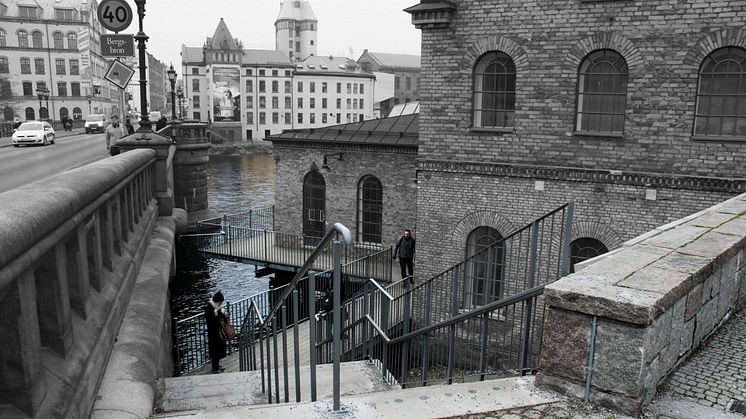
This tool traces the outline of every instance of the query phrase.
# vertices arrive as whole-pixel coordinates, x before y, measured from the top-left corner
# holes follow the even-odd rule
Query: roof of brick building
[[[275,142],[301,142],[363,144],[368,145],[381,145],[411,147],[416,147],[419,134],[419,114],[408,114],[394,117],[367,120],[359,122],[308,129],[287,130],[280,134],[270,136],[265,140]]]

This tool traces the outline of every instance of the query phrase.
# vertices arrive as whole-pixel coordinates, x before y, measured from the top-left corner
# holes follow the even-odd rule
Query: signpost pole
[[[137,9],[139,24],[139,31],[134,37],[138,44],[139,59],[140,91],[141,100],[140,107],[141,116],[140,125],[137,132],[152,132],[151,122],[148,115],[147,102],[146,46],[145,44],[149,37],[144,33],[143,26],[143,21],[145,13],[145,6],[146,0],[136,0]]]

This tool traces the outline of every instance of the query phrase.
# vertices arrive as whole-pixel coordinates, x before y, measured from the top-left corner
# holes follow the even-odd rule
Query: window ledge
[[[496,133],[514,133],[515,129],[512,127],[499,128],[481,127],[471,127],[470,130],[472,132]]]
[[[600,132],[584,131],[574,131],[572,135],[575,137],[588,137],[601,138],[620,139],[624,139],[624,134],[622,133]]]
[[[746,142],[746,137],[716,136],[692,135],[691,138],[692,141],[713,142]]]

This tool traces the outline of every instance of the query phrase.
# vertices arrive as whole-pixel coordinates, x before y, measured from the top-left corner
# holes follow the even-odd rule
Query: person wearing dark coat
[[[399,258],[402,279],[409,277],[411,282],[413,282],[413,261],[415,250],[415,246],[416,242],[409,229],[405,229],[403,235],[398,241],[395,248],[393,256],[394,259]]]
[[[135,130],[133,125],[131,122],[130,118],[126,118],[125,126],[127,133],[127,135],[130,135],[135,133]]]
[[[220,366],[220,359],[225,358],[227,346],[220,334],[220,325],[219,321],[220,317],[226,317],[225,310],[223,306],[224,302],[224,297],[221,291],[217,291],[212,297],[204,308],[207,329],[208,341],[208,350],[212,365],[211,373],[216,374],[223,372],[224,368]]]
[[[156,127],[156,131],[158,131],[165,127],[167,124],[167,120],[165,116],[161,116],[161,117],[157,122]]]

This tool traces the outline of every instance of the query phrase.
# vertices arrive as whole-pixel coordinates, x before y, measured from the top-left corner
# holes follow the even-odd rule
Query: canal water
[[[269,278],[255,278],[255,267],[251,265],[208,258],[198,255],[195,238],[184,237],[177,244],[177,253],[176,274],[170,286],[172,316],[176,319],[182,319],[199,313],[211,294],[220,289],[228,302],[234,302],[266,290],[268,286]],[[209,206],[218,216],[246,211],[250,208],[261,208],[274,205],[274,176],[275,164],[273,154],[253,154],[252,155],[232,156],[215,155],[210,157],[208,168],[208,196]]]

